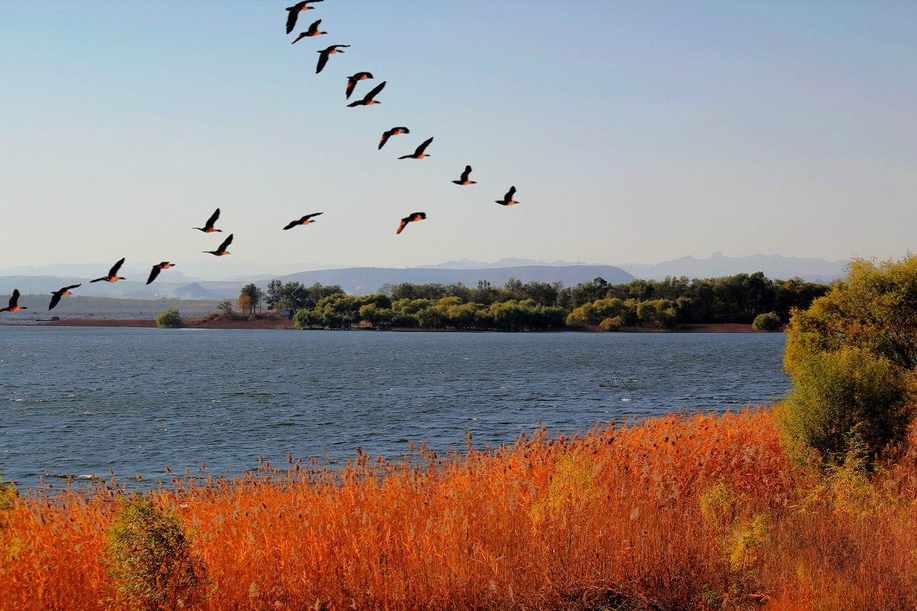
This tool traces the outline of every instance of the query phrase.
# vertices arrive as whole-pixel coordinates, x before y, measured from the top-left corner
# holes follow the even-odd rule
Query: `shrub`
[[[766,332],[779,331],[782,326],[782,320],[773,312],[758,314],[752,324],[753,331]]]
[[[183,322],[178,310],[174,309],[168,309],[161,313],[156,319],[157,328],[178,328],[182,327]]]
[[[294,326],[297,328],[301,329],[320,324],[319,316],[312,310],[305,309],[301,309],[296,311],[293,318]]]
[[[237,320],[241,317],[233,311],[233,306],[232,301],[228,300],[223,300],[217,305],[217,309],[220,316],[221,317],[226,320]]]
[[[0,473],[0,512],[4,511],[10,508],[18,494],[18,493],[14,485],[6,483],[3,479],[1,471]]]
[[[620,316],[605,318],[599,325],[600,328],[605,331],[617,331],[623,326],[623,322]]]
[[[888,444],[903,440],[913,414],[905,406],[914,404],[917,381],[917,257],[910,256],[899,262],[874,263],[858,259],[851,263],[848,278],[834,286],[829,294],[814,301],[807,311],[794,310],[788,329],[784,364],[795,388],[780,413],[785,438],[798,456],[800,446],[808,446],[819,451],[823,459],[835,463],[852,450],[862,450],[867,463]]]
[[[201,598],[204,572],[202,562],[192,553],[191,544],[184,534],[181,525],[175,517],[159,510],[149,501],[138,495],[122,501],[122,506],[108,531],[107,565],[119,594],[131,608],[150,609],[170,609],[192,606]]]
[[[814,448],[825,463],[841,464],[852,453],[862,453],[864,458],[874,455],[888,444],[905,439],[911,413],[907,406],[907,387],[905,379],[897,373],[888,361],[859,348],[845,347],[835,352],[813,353],[795,363],[791,375],[795,389],[778,411],[778,420],[784,433],[789,454],[803,461]]]

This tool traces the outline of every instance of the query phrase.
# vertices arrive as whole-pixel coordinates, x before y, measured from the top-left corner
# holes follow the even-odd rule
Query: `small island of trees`
[[[236,302],[242,316],[234,311],[230,301],[220,305],[222,316],[237,319],[246,317],[275,316],[282,311],[290,313],[297,328],[348,329],[352,328],[526,331],[569,329],[613,331],[625,329],[675,329],[683,325],[735,323],[750,325],[756,330],[780,330],[794,308],[804,309],[830,290],[829,286],[797,279],[771,280],[760,272],[707,279],[669,278],[659,281],[637,280],[628,284],[610,284],[601,278],[569,288],[557,283],[509,281],[501,288],[481,280],[474,289],[461,284],[409,284],[385,285],[376,293],[365,295],[349,295],[340,286],[304,285],[298,282],[270,281],[264,291],[252,283],[245,286]]]

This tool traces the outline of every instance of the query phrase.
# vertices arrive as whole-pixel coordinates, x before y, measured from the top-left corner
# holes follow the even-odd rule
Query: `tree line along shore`
[[[780,330],[793,309],[806,309],[814,299],[827,293],[831,287],[798,279],[771,280],[759,272],[708,279],[668,278],[661,281],[639,280],[626,284],[609,284],[601,278],[571,287],[541,282],[524,283],[513,278],[500,288],[483,281],[473,288],[460,284],[411,284],[385,285],[379,292],[367,295],[348,295],[339,286],[306,285],[296,282],[271,281],[264,290],[252,283],[243,287],[237,301],[223,300],[212,315],[186,321],[173,309],[162,314],[159,326],[232,327],[293,327],[303,329],[388,329],[530,331],[548,330],[637,331],[668,330],[721,331]]]

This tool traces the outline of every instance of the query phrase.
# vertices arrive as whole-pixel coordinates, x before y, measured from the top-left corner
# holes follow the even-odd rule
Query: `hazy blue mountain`
[[[848,261],[832,261],[816,258],[785,257],[780,255],[754,255],[742,257],[729,257],[719,253],[715,253],[709,257],[702,259],[688,256],[655,264],[624,264],[619,266],[639,278],[648,279],[662,279],[668,276],[686,276],[692,278],[704,278],[762,271],[767,277],[784,279],[794,277],[800,277],[806,280],[820,282],[828,282],[846,276],[845,267]]]
[[[134,274],[139,280],[89,284],[87,277],[73,276],[0,276],[0,296],[9,294],[17,287],[24,295],[47,294],[69,284],[84,283],[73,293],[91,297],[105,297],[127,299],[160,299],[169,298],[202,300],[217,300],[237,297],[242,286],[252,280],[263,288],[269,279],[277,278],[283,281],[297,281],[310,286],[316,282],[326,285],[339,285],[350,294],[365,294],[377,291],[385,284],[410,283],[463,283],[470,287],[475,287],[480,279],[501,287],[511,277],[522,281],[561,282],[567,287],[601,277],[611,283],[624,283],[632,281],[634,277],[617,267],[601,265],[572,265],[566,266],[530,265],[516,267],[476,269],[412,268],[375,268],[369,267],[317,270],[285,275],[260,275],[249,280],[205,281],[189,282],[185,279],[178,282],[172,281],[171,271],[165,273],[153,284],[145,285],[146,274]]]
[[[489,263],[476,261],[465,259],[450,261],[438,264],[430,265],[417,266],[418,268],[437,269],[488,269],[531,266],[565,266],[586,265],[580,262],[567,262],[561,261],[547,262],[539,260],[513,258],[508,257]]]

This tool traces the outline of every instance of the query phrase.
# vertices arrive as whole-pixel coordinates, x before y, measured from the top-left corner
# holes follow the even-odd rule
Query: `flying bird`
[[[296,44],[300,40],[306,37],[314,37],[327,34],[327,31],[319,31],[318,28],[322,20],[319,19],[312,23],[307,31],[301,33],[295,38],[291,44]]]
[[[0,312],[15,312],[23,310],[28,309],[27,307],[19,306],[18,302],[20,295],[19,289],[14,289],[7,308],[0,309]]]
[[[61,288],[61,289],[52,293],[52,298],[49,305],[48,310],[53,310],[59,303],[63,296],[71,295],[70,290],[81,286],[81,284],[77,284]]]
[[[330,55],[340,53],[344,53],[344,51],[339,49],[350,47],[350,45],[339,45],[332,45],[322,50],[317,51],[320,55],[316,69],[316,74],[321,72],[327,63]]]
[[[322,0],[303,0],[286,9],[288,13],[286,25],[286,33],[288,34],[292,32],[295,27],[298,18],[299,12],[314,9],[313,7],[308,4],[324,1]]]
[[[176,265],[167,261],[162,262],[153,266],[150,274],[146,283],[148,285],[152,283],[158,276],[160,274],[161,270],[168,269]]]
[[[394,127],[383,133],[378,146],[378,149],[381,150],[386,143],[390,137],[397,135],[404,134],[409,134],[410,132],[407,127]]]
[[[367,106],[376,105],[382,102],[373,99],[382,91],[386,85],[387,81],[384,81],[374,88],[361,99],[348,104],[348,107]]]
[[[221,209],[217,208],[210,218],[206,222],[204,227],[194,227],[191,229],[195,229],[205,233],[222,232],[222,230],[216,229],[214,227],[215,222],[216,222],[220,215],[220,210]]]
[[[313,218],[324,213],[322,211],[317,213],[312,213],[304,216],[297,220],[294,220],[287,224],[283,229],[288,230],[300,225],[305,225],[310,224],[315,222]]]
[[[422,220],[426,219],[426,213],[422,212],[414,212],[405,217],[401,219],[400,224],[395,234],[400,234],[404,229],[408,223]]]
[[[374,78],[372,74],[369,72],[362,71],[364,72],[358,72],[348,77],[348,81],[346,87],[346,99],[350,98],[355,88],[356,84],[360,81]]]
[[[511,186],[509,190],[505,195],[503,200],[495,200],[495,203],[505,206],[511,206],[520,203],[519,201],[513,199],[516,192],[515,186]]]
[[[93,280],[90,282],[93,283],[101,281],[105,281],[110,283],[119,281],[120,280],[126,280],[126,278],[117,275],[120,268],[123,264],[126,258],[122,258],[111,268],[107,275]]]
[[[459,180],[454,180],[452,181],[454,184],[463,186],[466,185],[477,184],[476,181],[469,180],[470,173],[472,172],[472,168],[470,165],[466,165],[465,170],[463,171]]]
[[[208,254],[212,254],[219,257],[231,254],[231,253],[225,249],[232,243],[233,239],[233,234],[230,234],[220,245],[217,250],[213,251],[202,251]]]
[[[401,159],[423,159],[430,156],[424,152],[428,146],[432,143],[434,137],[431,137],[418,146],[413,154],[405,155],[398,158]]]

